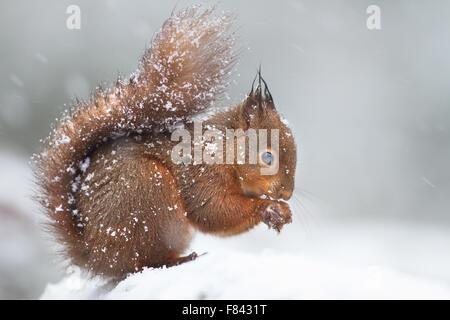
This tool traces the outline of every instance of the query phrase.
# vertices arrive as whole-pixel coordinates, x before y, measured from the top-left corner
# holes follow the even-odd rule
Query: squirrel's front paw
[[[267,204],[261,207],[261,209],[259,213],[261,217],[263,222],[268,225],[269,228],[272,228],[280,232],[284,224],[291,223],[292,221],[291,215],[292,217],[291,211],[289,205],[285,202],[276,202],[272,201]]]

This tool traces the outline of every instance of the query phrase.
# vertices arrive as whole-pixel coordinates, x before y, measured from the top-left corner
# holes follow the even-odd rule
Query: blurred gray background
[[[293,128],[298,146],[299,163],[296,183],[298,192],[326,209],[326,215],[336,218],[415,222],[431,225],[450,225],[450,36],[450,1],[413,1],[409,0],[371,1],[317,1],[233,1],[220,2],[219,8],[236,12],[243,55],[234,82],[229,91],[232,101],[240,101],[248,91],[257,68],[261,62],[264,77],[268,81],[278,109],[287,119]],[[119,74],[126,75],[136,70],[138,59],[152,37],[173,9],[191,5],[193,1],[104,0],[100,1],[0,0],[0,163],[0,212],[0,224],[5,228],[7,220],[21,226],[20,220],[11,217],[37,215],[39,210],[26,198],[32,191],[32,181],[27,164],[30,155],[40,150],[40,139],[47,137],[51,125],[74,97],[86,100],[97,84],[110,84]],[[9,260],[11,237],[0,231],[0,241],[7,249],[0,257],[0,297],[32,298],[38,296],[46,282],[58,276],[51,268],[53,258],[41,258],[52,249],[46,242],[32,252],[48,263],[39,263],[31,254],[18,265],[27,265],[27,261],[42,269],[41,275],[32,286],[18,283],[6,272],[17,269]],[[381,7],[381,30],[368,30],[366,26],[366,9],[371,3]],[[81,9],[81,30],[66,29],[66,7],[76,3]],[[43,238],[27,232],[29,239]],[[13,293],[8,287],[21,288]]]

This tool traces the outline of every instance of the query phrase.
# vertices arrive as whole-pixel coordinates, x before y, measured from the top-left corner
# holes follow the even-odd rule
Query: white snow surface
[[[41,298],[46,299],[450,299],[449,256],[445,253],[450,243],[449,229],[445,227],[427,226],[417,223],[362,221],[335,221],[328,219],[312,226],[301,225],[301,218],[296,223],[287,226],[279,236],[262,225],[244,235],[226,239],[198,234],[191,247],[199,254],[208,252],[194,261],[167,269],[149,269],[129,276],[118,284],[113,284],[99,278],[88,278],[76,267],[69,267],[65,278],[58,283],[48,285]]]

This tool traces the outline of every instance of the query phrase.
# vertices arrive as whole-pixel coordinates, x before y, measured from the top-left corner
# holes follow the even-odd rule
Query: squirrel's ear
[[[267,82],[265,81],[261,75],[261,67],[259,67],[257,74],[253,81],[251,90],[249,94],[249,99],[250,97],[256,100],[258,104],[258,108],[262,111],[267,108],[270,109],[275,109],[274,101],[270,92],[268,88]],[[255,90],[254,88],[255,82],[258,78],[257,86]]]
[[[247,128],[250,127],[251,122],[255,118],[261,117],[267,109],[275,110],[275,107],[272,96],[268,88],[266,81],[262,78],[261,73],[261,69],[260,67],[253,81],[251,90],[246,99],[243,103],[242,116],[246,123]],[[255,89],[255,83],[258,78],[257,85]]]
[[[261,101],[260,106],[262,108],[267,108],[275,110],[275,107],[273,99],[268,87],[268,86],[265,80],[261,77],[260,72],[259,74],[260,80],[263,82],[264,86],[264,93],[261,93],[260,96],[261,96],[260,101]],[[258,86],[261,87],[261,85]]]

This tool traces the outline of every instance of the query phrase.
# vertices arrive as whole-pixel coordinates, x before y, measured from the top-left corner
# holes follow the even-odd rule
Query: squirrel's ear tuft
[[[261,73],[261,69],[260,67],[253,81],[251,90],[247,97],[243,103],[242,113],[242,117],[246,123],[246,128],[250,127],[251,122],[261,117],[267,109],[275,110],[275,107],[272,96],[268,88],[266,81],[262,78]],[[254,87],[256,82],[256,88]]]
[[[261,75],[261,67],[259,67],[258,71],[253,81],[251,90],[247,98],[251,98],[257,102],[257,106],[261,111],[267,108],[271,109],[275,109],[275,107],[272,96],[268,88],[267,82],[263,78]],[[255,83],[257,79],[257,86],[255,89]]]

